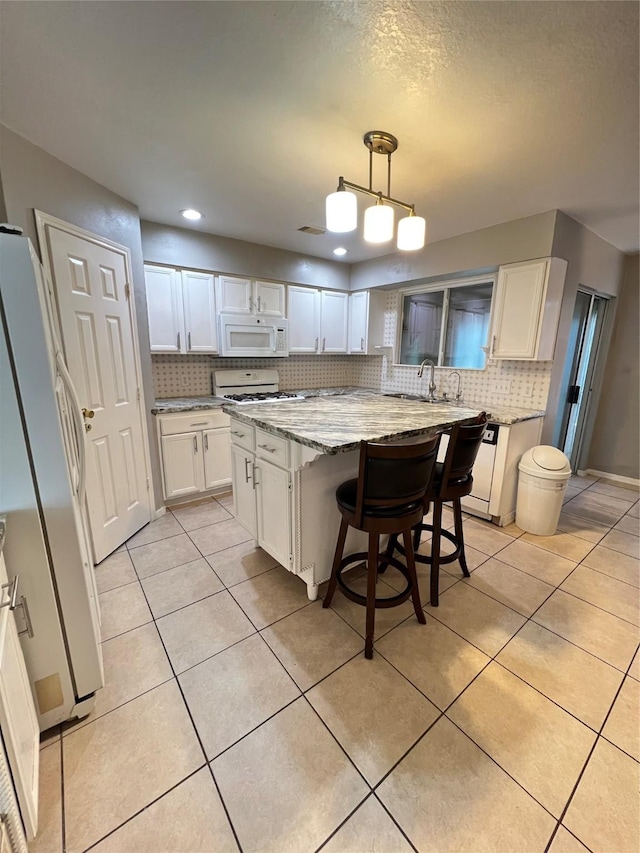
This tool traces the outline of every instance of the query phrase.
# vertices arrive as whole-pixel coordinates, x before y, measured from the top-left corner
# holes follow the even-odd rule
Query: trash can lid
[[[553,446],[541,445],[530,449],[523,454],[519,464],[519,470],[547,479],[568,479],[571,473],[569,460],[563,452]]]

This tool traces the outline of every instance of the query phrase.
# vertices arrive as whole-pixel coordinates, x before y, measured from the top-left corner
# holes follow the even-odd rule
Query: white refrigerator
[[[55,314],[39,260],[28,238],[0,232],[0,514],[6,515],[7,531],[4,553],[9,578],[19,575],[19,591],[15,613],[41,731],[70,718],[85,716],[92,708],[96,691],[103,685],[99,608],[88,535],[84,517],[84,426],[79,404],[63,359],[56,327]]]

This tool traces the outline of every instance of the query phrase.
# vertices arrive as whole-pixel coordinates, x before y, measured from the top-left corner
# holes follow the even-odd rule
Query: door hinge
[[[127,282],[125,285],[124,292],[125,290],[125,297],[127,300],[130,299],[130,286]]]
[[[146,490],[149,491],[150,489],[150,481],[148,477],[146,480]]]
[[[289,479],[288,486],[288,490],[291,491],[292,491],[292,483],[291,479]]]
[[[136,392],[136,398],[138,402],[139,402],[141,398],[140,387],[137,387]]]

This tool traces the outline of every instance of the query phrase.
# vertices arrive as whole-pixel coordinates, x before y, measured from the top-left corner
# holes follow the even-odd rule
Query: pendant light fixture
[[[391,156],[398,148],[398,140],[390,134],[382,131],[369,131],[364,135],[363,142],[369,150],[369,188],[358,185],[339,177],[337,191],[327,196],[326,203],[326,225],[328,231],[343,233],[355,230],[357,226],[357,196],[346,188],[377,198],[375,204],[365,209],[363,237],[366,241],[377,244],[387,242],[393,238],[394,226],[394,211],[392,205],[403,208],[408,211],[408,216],[403,217],[398,223],[397,248],[401,250],[410,251],[421,249],[425,242],[426,223],[423,217],[415,216],[415,207],[391,197]],[[373,153],[387,154],[387,195],[373,190]]]

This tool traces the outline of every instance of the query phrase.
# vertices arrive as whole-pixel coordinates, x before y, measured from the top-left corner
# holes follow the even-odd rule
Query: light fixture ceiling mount
[[[364,187],[339,177],[337,190],[327,196],[326,203],[327,230],[338,233],[345,233],[357,229],[357,198],[353,192],[347,192],[348,188],[376,198],[375,204],[365,210],[364,225],[364,238],[367,242],[382,243],[392,239],[394,227],[394,213],[392,205],[400,207],[408,211],[408,215],[398,222],[397,247],[401,250],[416,250],[424,247],[426,224],[424,218],[415,215],[415,206],[391,197],[391,155],[398,149],[398,139],[387,132],[375,130],[364,134],[363,141],[369,152],[369,187]],[[373,190],[373,153],[387,155],[387,194]]]

